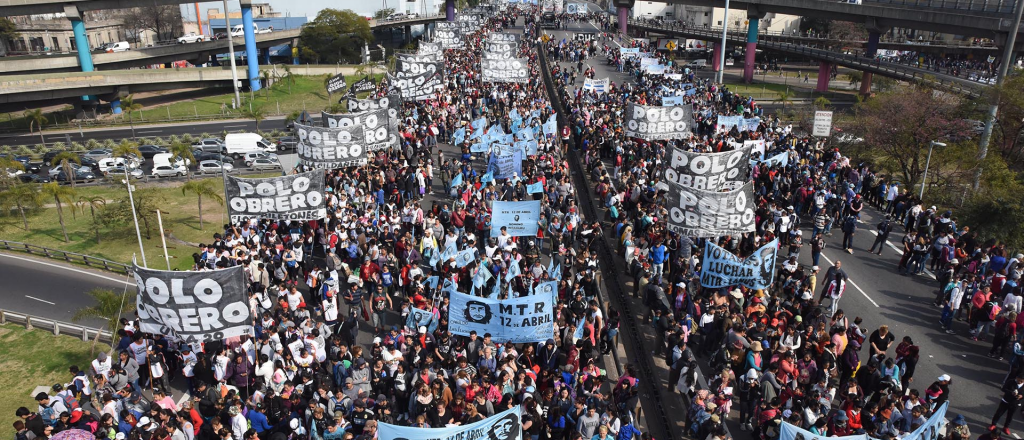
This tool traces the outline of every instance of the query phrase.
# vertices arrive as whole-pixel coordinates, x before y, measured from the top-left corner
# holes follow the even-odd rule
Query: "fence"
[[[90,267],[101,268],[105,270],[121,274],[127,275],[131,273],[131,267],[125,264],[92,256],[60,250],[14,241],[0,240],[0,249],[14,251],[24,252],[35,255],[42,255],[54,259],[62,259],[70,263],[77,264],[83,264]]]
[[[80,337],[84,341],[89,341],[99,335],[99,341],[111,344],[113,343],[113,335],[108,331],[98,329],[54,320],[37,316],[0,309],[0,324],[12,323],[22,325],[28,330],[32,330],[38,328],[52,332],[55,336],[64,335]]]

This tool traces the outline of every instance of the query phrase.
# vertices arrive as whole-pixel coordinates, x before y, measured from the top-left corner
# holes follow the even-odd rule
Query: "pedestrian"
[[[1020,409],[1022,401],[1024,397],[1024,375],[1017,375],[1011,380],[1004,384],[1002,388],[1002,395],[998,406],[989,426],[989,431],[996,430],[999,420],[1005,413],[1006,416],[1002,430],[1003,434],[1010,435],[1010,426],[1016,412]]]
[[[848,215],[844,220],[842,226],[843,237],[842,244],[843,249],[852,255],[853,238],[857,228],[857,218],[853,215]]]
[[[832,315],[834,315],[838,309],[838,304],[846,288],[847,281],[842,274],[836,273],[833,279],[826,287],[826,296],[832,299],[832,301],[830,306]]]
[[[892,229],[892,225],[889,214],[886,214],[884,219],[877,226],[876,237],[874,242],[870,248],[868,253],[873,253],[876,246],[878,247],[877,255],[881,255],[882,250],[887,243],[887,239]]]

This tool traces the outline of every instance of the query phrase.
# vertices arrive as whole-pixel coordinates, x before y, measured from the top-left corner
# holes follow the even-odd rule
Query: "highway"
[[[256,126],[255,121],[235,119],[204,122],[165,124],[135,124],[135,134],[137,138],[154,137],[164,137],[188,134],[195,136],[204,133],[217,134],[223,131],[232,132],[256,132]],[[75,130],[45,131],[43,136],[47,144],[55,142],[85,142],[91,139],[102,141],[109,139],[117,141],[132,138],[132,130],[130,126],[117,126],[119,127]],[[0,134],[0,145],[36,145],[40,143],[39,133],[25,134]],[[284,117],[271,117],[260,122],[260,129],[264,131],[285,130],[285,124]]]
[[[898,274],[896,268],[902,254],[894,249],[903,237],[902,227],[895,228],[889,239],[890,243],[880,256],[866,252],[876,238],[872,233],[881,216],[873,209],[867,209],[854,239],[854,255],[840,251],[842,234],[834,228],[834,236],[826,238],[827,245],[820,261],[822,275],[837,260],[853,281],[840,302],[840,306],[851,319],[858,316],[864,319],[863,327],[868,333],[887,323],[899,342],[905,336],[910,336],[921,349],[921,357],[911,388],[923,391],[942,373],[952,375],[950,419],[961,413],[966,417],[974,436],[985,431],[999,401],[999,388],[1008,368],[1008,361],[999,361],[986,357],[992,343],[974,342],[966,335],[967,325],[961,322],[953,324],[958,335],[947,335],[939,328],[938,321],[941,310],[932,305],[938,284],[931,276],[906,276]],[[603,54],[588,62],[595,70],[597,79],[608,77],[618,85],[627,79],[627,75],[616,72],[614,67],[605,65]],[[590,23],[570,23],[565,30],[547,30],[558,40],[564,38],[571,39],[574,32],[601,32]],[[730,430],[734,436],[743,436],[736,421],[736,412],[728,419]],[[799,263],[811,267],[809,243],[800,254]],[[805,217],[805,242],[809,242],[811,221]],[[705,68],[697,74],[708,79],[714,73]],[[867,359],[869,351],[865,348],[860,354],[862,360]],[[668,377],[657,378],[666,388]],[[583,75],[577,78],[576,87],[582,86]],[[766,114],[772,113],[772,109],[766,109]],[[617,43],[610,43],[614,50]],[[566,67],[570,63],[558,63]]]

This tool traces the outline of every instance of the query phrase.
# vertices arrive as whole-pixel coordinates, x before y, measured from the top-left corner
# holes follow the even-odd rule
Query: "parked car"
[[[254,160],[249,165],[251,169],[260,171],[269,170],[281,169],[282,165],[277,160],[273,160],[268,158],[259,158]]]
[[[199,140],[193,143],[192,146],[200,148],[206,152],[212,152],[221,153],[225,150],[225,146],[224,142],[220,139],[214,138],[207,138]]]
[[[12,178],[20,176],[26,174],[25,172],[19,169],[13,169],[10,168],[2,170],[7,173],[7,176]]]
[[[186,35],[177,38],[177,42],[180,44],[195,43],[207,41],[207,37],[205,35],[201,35],[191,32]]]
[[[43,176],[36,174],[24,173],[17,176],[21,182],[26,183],[47,183],[51,182],[51,178]]]
[[[93,172],[92,167],[88,166],[82,165],[72,162],[70,165],[71,169],[76,170],[80,170],[83,172]],[[61,173],[63,171],[63,167],[59,166],[54,166],[49,169],[48,174],[49,178],[56,178],[57,174]]]
[[[219,153],[209,152],[201,152],[197,154],[195,153],[193,154],[197,161],[200,162],[210,160],[218,161],[233,164],[233,159],[230,157]]]
[[[167,149],[159,146],[153,145],[142,145],[138,147],[138,148],[143,157],[147,159],[151,159],[154,155],[162,153],[167,153],[168,151]]]
[[[205,160],[200,162],[197,168],[197,172],[201,174],[212,173],[218,173],[225,172],[229,173],[233,171],[233,164],[214,160]]]
[[[74,171],[74,178],[75,182],[92,182],[96,180],[97,176],[90,170],[79,168]],[[59,183],[71,183],[62,169],[56,175],[55,181]]]
[[[90,159],[98,161],[102,159],[111,157],[113,151],[109,149],[95,149],[82,154],[81,156],[90,158]]]
[[[297,147],[298,139],[296,136],[288,136],[280,138],[277,142],[277,147],[278,151],[293,150]]]
[[[249,152],[244,155],[243,159],[246,166],[251,166],[252,162],[257,159],[269,159],[275,161],[279,160],[278,159],[277,155],[273,153]]]
[[[177,167],[169,165],[161,165],[153,168],[151,175],[154,177],[164,177],[185,176],[187,172],[186,168],[181,166]]]
[[[111,176],[123,176],[125,173],[125,169],[124,164],[118,164],[110,168],[106,174],[106,175]],[[144,171],[140,168],[129,168],[128,175],[135,179],[140,179],[144,177]]]
[[[39,173],[41,170],[41,163],[32,163],[30,156],[15,156],[14,159],[22,164],[24,168],[27,173]]]

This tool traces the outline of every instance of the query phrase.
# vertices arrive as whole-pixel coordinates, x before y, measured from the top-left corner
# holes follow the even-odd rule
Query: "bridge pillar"
[[[713,43],[712,67],[712,71],[717,72],[721,69],[721,53],[722,49],[721,44],[722,43],[717,42]]]
[[[828,90],[831,74],[831,64],[822,60],[819,64],[819,69],[817,81],[817,85],[815,91],[821,93],[829,92]]]
[[[623,6],[618,6],[617,11],[618,15],[619,33],[624,35],[627,34],[627,27],[628,21],[629,9]]]
[[[110,101],[111,106],[113,114],[120,114],[122,113],[121,102],[119,98]]]
[[[748,22],[749,20],[746,44],[743,78],[745,83],[751,83],[753,79],[753,73],[754,73],[756,50],[758,36],[759,18],[748,18]]]
[[[867,47],[865,53],[865,57],[873,59],[877,53],[877,49],[880,38],[880,32],[876,31],[871,31],[868,36]],[[871,86],[873,74],[870,72],[863,72],[862,77],[860,91],[859,91],[861,95],[869,95],[871,91]]]
[[[455,0],[445,0],[446,21],[455,21]]]
[[[403,40],[404,44],[409,44],[412,40],[412,34],[411,25],[408,25],[404,27],[403,36]]]
[[[246,54],[247,68],[247,73],[251,91],[259,91],[261,87],[259,76],[259,61],[255,39],[255,37],[251,0],[240,0]]]
[[[260,57],[261,63],[265,65],[269,65],[271,64],[270,59],[270,49],[268,48],[262,48],[264,49],[260,49]]]
[[[91,54],[90,44],[86,35],[86,27],[81,15],[77,7],[72,5],[69,5],[64,7],[66,16],[71,22],[76,48],[77,56],[80,66],[82,72],[90,72],[94,71],[94,66]],[[87,101],[92,100],[92,96],[84,95],[81,99]]]

